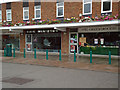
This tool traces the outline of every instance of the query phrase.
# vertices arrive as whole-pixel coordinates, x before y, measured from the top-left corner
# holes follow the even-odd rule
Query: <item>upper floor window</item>
[[[35,10],[34,12],[35,16],[34,14],[35,19],[41,19],[41,6],[40,5],[38,6],[34,6],[34,10]]]
[[[29,20],[29,7],[23,7],[23,20]]]
[[[112,11],[112,0],[102,0],[101,5],[101,13],[113,12]]]
[[[6,17],[7,21],[12,21],[11,9],[7,9],[9,10],[6,10]]]
[[[92,14],[92,0],[83,0],[83,15],[85,15]]]
[[[57,17],[64,17],[64,2],[58,2],[57,5]]]
[[[2,22],[2,11],[0,9],[0,22]]]

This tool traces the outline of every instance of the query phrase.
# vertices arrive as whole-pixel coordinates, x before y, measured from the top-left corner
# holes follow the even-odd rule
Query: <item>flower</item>
[[[68,21],[72,19],[67,18]]]
[[[82,14],[80,12],[79,17],[82,17]]]
[[[32,18],[33,21],[36,19]]]
[[[7,20],[2,21],[5,23],[6,21]]]

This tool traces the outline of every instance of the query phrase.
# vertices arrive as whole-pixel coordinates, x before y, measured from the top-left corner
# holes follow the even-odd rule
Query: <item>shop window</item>
[[[57,2],[57,17],[64,17],[64,2]]]
[[[11,9],[7,9],[9,10],[6,10],[6,17],[7,21],[12,21]]]
[[[102,0],[101,7],[101,13],[103,13],[112,12],[112,0]]]
[[[83,15],[85,15],[92,14],[92,0],[83,0]]]
[[[29,7],[23,7],[23,20],[29,20]]]
[[[27,34],[26,37],[26,47],[27,51],[32,51],[32,35],[31,34]]]
[[[28,34],[27,37],[27,42],[32,42],[31,34]]]
[[[2,11],[0,9],[0,22],[2,22]]]
[[[35,19],[41,19],[41,6],[39,5],[40,6],[36,6],[34,7],[35,11],[34,10],[35,15]]]

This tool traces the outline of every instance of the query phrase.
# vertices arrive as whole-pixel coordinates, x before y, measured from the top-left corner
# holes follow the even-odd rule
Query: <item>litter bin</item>
[[[7,56],[11,57],[12,55],[12,44],[6,44],[6,56]]]

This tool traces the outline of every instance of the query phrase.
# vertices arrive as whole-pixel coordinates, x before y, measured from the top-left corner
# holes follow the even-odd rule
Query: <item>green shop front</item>
[[[90,52],[91,50],[93,54],[100,55],[108,55],[109,53],[109,51],[111,51],[111,55],[119,55],[120,38],[120,34],[118,30],[118,25],[104,25],[100,26],[89,26],[76,28],[72,28],[70,29],[69,38],[69,52],[70,54],[74,53],[74,51],[78,54],[90,54]]]

